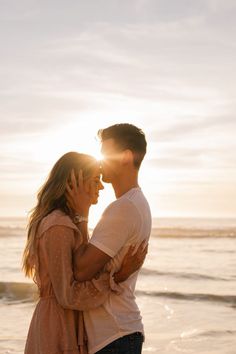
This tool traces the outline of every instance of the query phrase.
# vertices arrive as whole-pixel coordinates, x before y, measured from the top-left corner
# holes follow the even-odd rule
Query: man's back
[[[140,188],[136,187],[131,189],[110,205],[105,211],[101,219],[95,229],[92,237],[90,243],[97,247],[112,258],[106,267],[110,271],[116,272],[120,267],[122,260],[130,245],[139,244],[144,240],[148,241],[151,230],[151,215],[148,203]],[[119,285],[121,292],[120,294],[112,292],[104,305],[94,310],[88,311],[84,313],[85,323],[89,339],[89,352],[94,353],[107,345],[116,339],[128,334],[135,332],[143,332],[143,327],[139,310],[135,300],[134,292],[138,274],[137,271],[125,281]]]

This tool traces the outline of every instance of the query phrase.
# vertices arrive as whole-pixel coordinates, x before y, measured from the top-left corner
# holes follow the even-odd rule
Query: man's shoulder
[[[133,201],[128,198],[124,197],[122,197],[117,199],[108,205],[104,211],[105,216],[107,214],[120,212],[124,213],[128,211],[136,210],[136,207]]]

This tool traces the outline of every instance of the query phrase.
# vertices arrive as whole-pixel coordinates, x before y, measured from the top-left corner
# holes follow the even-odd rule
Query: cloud
[[[188,117],[181,120],[181,118],[177,119],[168,124],[170,125],[166,127],[161,126],[160,128],[150,132],[149,136],[150,140],[160,142],[168,142],[177,141],[189,137],[191,140],[194,136],[202,141],[203,138],[207,138],[205,139],[208,140],[209,135],[213,136],[216,131],[221,132],[223,131],[226,135],[232,133],[232,129],[236,129],[236,123],[235,116],[231,115],[215,116],[210,116],[200,117],[192,116]],[[217,134],[215,137],[217,138]]]
[[[231,176],[221,175],[221,170],[236,171],[236,143],[234,138],[236,126],[236,122],[233,115],[220,116],[200,118],[190,117],[189,120],[177,120],[174,122],[167,121],[166,125],[160,125],[159,130],[155,130],[149,133],[149,144],[151,148],[149,163],[153,168],[162,169],[183,171],[183,177],[185,169],[190,169],[196,173],[200,173],[209,175],[209,170],[215,170],[215,174],[221,176],[221,180],[225,180]]]
[[[101,126],[119,121],[129,121],[141,126],[147,134],[149,148],[147,164],[153,171],[152,191],[157,189],[156,179],[160,170],[163,174],[174,173],[181,180],[196,180],[199,175],[210,179],[214,173],[223,179],[227,177],[222,175],[220,170],[235,171],[235,84],[236,60],[235,41],[236,31],[235,20],[236,6],[234,0],[180,0],[176,1],[150,0],[109,1],[105,0],[87,1],[42,0],[0,1],[0,38],[1,42],[0,69],[0,141],[2,166],[1,177],[5,182],[15,178],[23,181],[40,175],[46,165],[38,163],[38,155],[41,147],[48,159],[48,151],[44,139],[46,134],[48,145],[57,139],[57,131],[77,120],[82,131],[84,120],[92,130],[96,118]]]
[[[226,100],[225,96],[232,97],[234,89],[233,69],[235,65],[235,52],[232,45],[233,32],[214,24],[214,31],[209,24],[222,11],[227,14],[232,8],[219,2],[203,1],[193,2],[189,6],[189,1],[168,2],[154,1],[130,1],[121,3],[117,1],[104,1],[72,2],[68,4],[63,1],[38,2],[26,1],[12,5],[0,2],[0,12],[5,19],[0,25],[3,51],[1,58],[0,75],[0,97],[1,103],[0,120],[10,119],[9,134],[17,125],[16,134],[27,130],[31,131],[44,130],[65,119],[67,112],[80,112],[91,109],[102,111],[111,104],[116,109],[116,104],[127,108],[125,101],[130,100],[133,111],[135,106],[147,121],[153,121],[155,114],[148,111],[145,117],[145,112],[151,104],[156,114],[166,119],[166,105],[175,116],[183,107],[192,106],[192,110],[202,105],[202,101],[212,104]]]
[[[158,169],[166,169],[183,171],[187,169],[191,169],[195,171],[199,170],[203,172],[214,168],[217,174],[217,170],[224,169],[231,170],[236,172],[235,167],[236,165],[235,144],[230,143],[228,146],[211,148],[209,147],[200,147],[196,148],[186,147],[185,148],[176,146],[164,149],[160,151],[156,150],[156,157],[151,157],[147,162],[148,165]],[[226,177],[224,175],[223,179]]]
[[[45,164],[40,162],[34,163],[34,161],[26,156],[17,155],[13,156],[10,154],[0,154],[1,166],[1,179],[3,183],[3,180],[8,182],[12,180],[31,180],[38,176],[46,171]]]

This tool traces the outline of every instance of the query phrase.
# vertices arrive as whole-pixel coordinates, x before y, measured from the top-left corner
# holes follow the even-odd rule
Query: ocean
[[[163,218],[153,220],[153,227],[149,247],[149,252],[138,280],[136,293],[137,301],[141,310],[146,333],[143,354],[191,354],[236,354],[236,219],[171,219]],[[25,225],[25,220],[20,218],[0,218],[0,354],[23,353],[25,341],[29,325],[36,302],[35,286],[31,281],[25,278],[21,270],[21,258],[26,236]]]

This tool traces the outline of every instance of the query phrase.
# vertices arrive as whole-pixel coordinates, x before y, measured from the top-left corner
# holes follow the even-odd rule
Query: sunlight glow
[[[89,123],[85,124],[78,122],[73,122],[61,127],[57,130],[50,131],[45,135],[33,143],[34,147],[32,151],[32,159],[37,160],[41,162],[46,162],[53,163],[61,156],[65,153],[71,151],[75,151],[89,154],[93,156],[98,160],[102,159],[102,156],[100,152],[100,145],[99,141],[96,136],[97,129],[91,128],[91,125]]]

